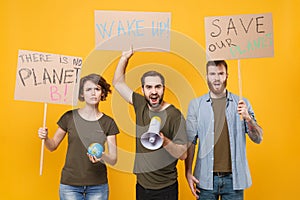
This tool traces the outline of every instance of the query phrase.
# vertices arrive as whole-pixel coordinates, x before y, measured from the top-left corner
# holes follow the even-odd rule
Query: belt
[[[213,172],[213,175],[216,176],[222,177],[227,176],[233,173],[231,172]]]

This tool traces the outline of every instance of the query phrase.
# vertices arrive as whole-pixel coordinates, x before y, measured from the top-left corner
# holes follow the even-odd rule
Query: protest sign
[[[97,10],[95,13],[95,32],[96,50],[128,50],[132,45],[135,51],[170,51],[170,34],[171,14],[167,12],[139,12],[117,11],[106,11]]]
[[[82,58],[77,57],[46,53],[24,50],[19,50],[18,57],[18,64],[16,76],[15,95],[15,100],[20,100],[36,102],[40,102],[58,104],[76,105],[78,98],[78,89],[82,64]]]
[[[266,13],[264,14],[253,14],[243,15],[225,16],[205,17],[205,27],[206,45],[207,59],[211,60],[230,59],[252,58],[265,57],[273,57],[274,53],[273,36],[273,30],[272,13]]]
[[[44,106],[43,127],[46,128],[47,103],[59,104],[76,105],[78,100],[78,90],[80,78],[80,74],[82,65],[82,58],[70,56],[23,50],[19,50],[18,55],[18,64],[16,77],[15,94],[15,100],[20,100],[36,102],[43,102]],[[40,175],[42,175],[43,167],[44,147],[45,139],[42,139],[40,165]]]

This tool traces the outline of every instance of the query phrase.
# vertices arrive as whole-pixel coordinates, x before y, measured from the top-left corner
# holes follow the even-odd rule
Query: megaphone
[[[155,150],[161,147],[163,143],[163,141],[159,134],[160,130],[161,120],[158,116],[155,116],[151,118],[151,121],[147,132],[144,133],[141,137],[141,142],[144,147],[151,150]]]

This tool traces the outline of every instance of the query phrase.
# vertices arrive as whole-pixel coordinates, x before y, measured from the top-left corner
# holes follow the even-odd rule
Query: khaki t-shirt
[[[231,160],[230,149],[229,136],[226,117],[225,116],[226,101],[226,97],[221,98],[217,99],[212,99],[212,103],[214,114],[214,123],[215,121],[214,128],[214,139],[215,143],[214,148],[214,172],[231,172]]]
[[[79,186],[86,185],[96,185],[103,184],[107,183],[107,170],[105,164],[100,162],[93,164],[86,155],[88,146],[92,143],[100,143],[104,148],[104,144],[106,141],[106,137],[110,135],[114,135],[119,133],[118,127],[112,118],[104,114],[100,119],[93,121],[88,121],[82,118],[79,114],[77,109],[66,112],[60,119],[57,124],[65,131],[68,133],[68,145],[66,157],[65,164],[62,170],[61,179],[61,183],[63,184]]]
[[[137,176],[137,182],[142,186],[147,189],[160,189],[169,186],[173,184],[177,181],[177,171],[176,166],[178,159],[172,156],[162,147],[156,150],[149,150],[142,146],[140,139],[141,135],[147,131],[152,117],[157,116],[161,118],[161,132],[167,137],[177,144],[187,144],[187,138],[185,126],[185,120],[181,112],[172,105],[171,105],[164,110],[159,112],[150,111],[144,96],[137,93],[133,93],[133,103],[136,115],[136,152],[135,161],[134,172]]]

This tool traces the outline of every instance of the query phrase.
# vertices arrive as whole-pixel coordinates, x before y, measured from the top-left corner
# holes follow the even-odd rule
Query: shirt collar
[[[233,101],[232,93],[227,90],[226,89],[226,93],[227,101]],[[205,96],[206,102],[212,102],[210,95],[210,93],[207,93]]]

